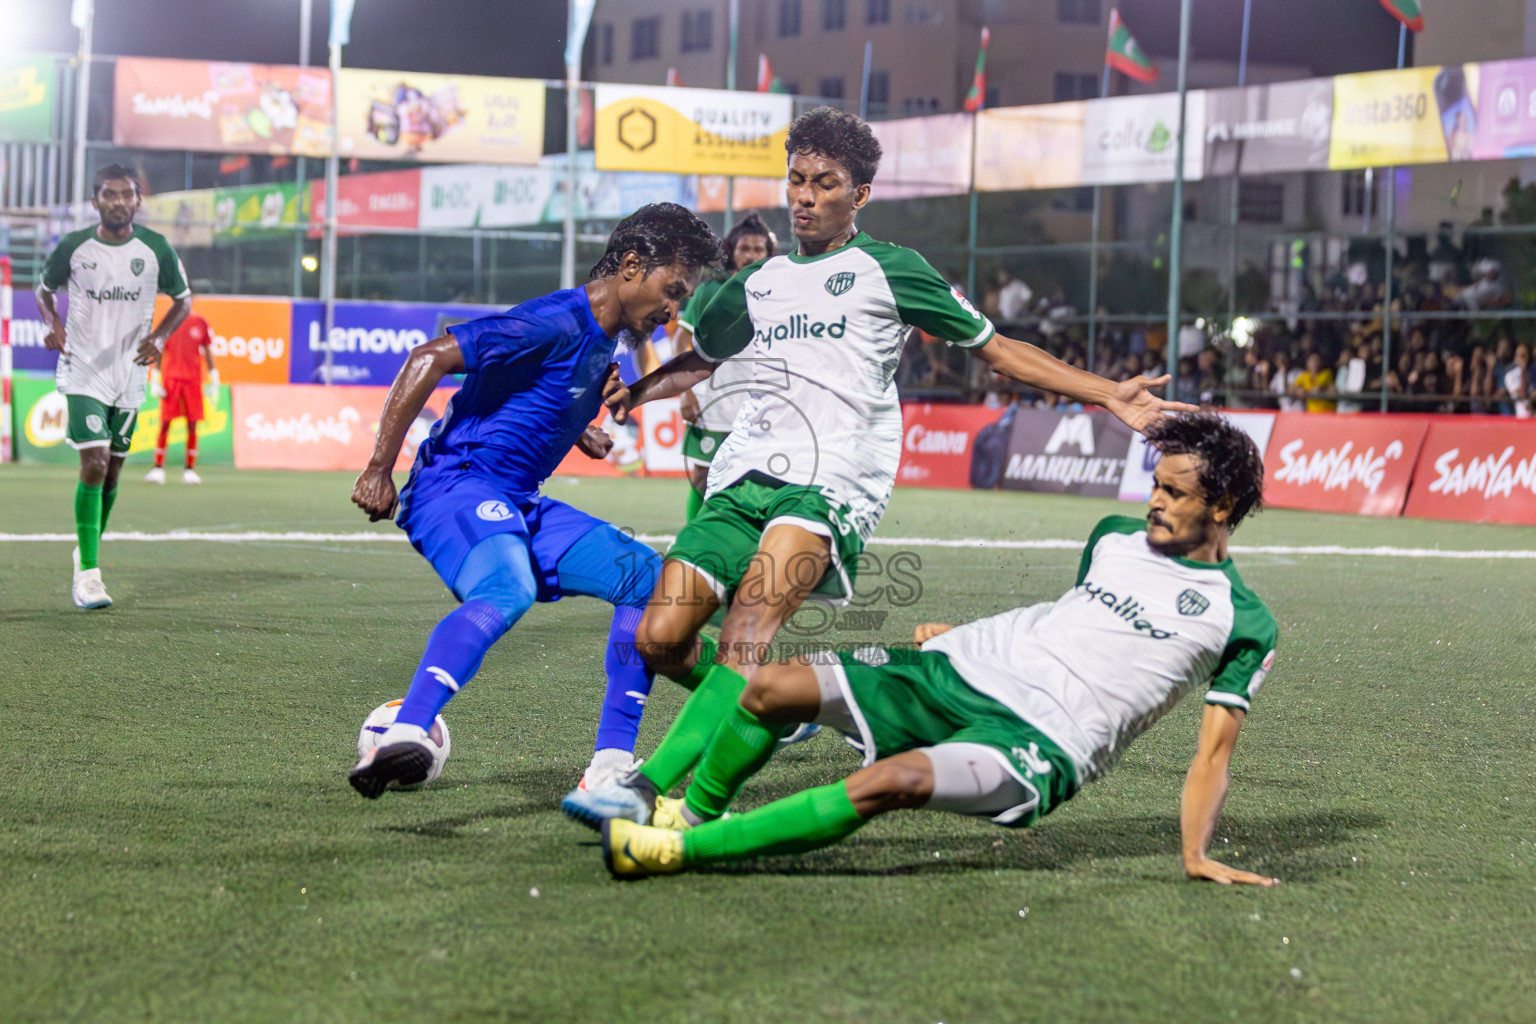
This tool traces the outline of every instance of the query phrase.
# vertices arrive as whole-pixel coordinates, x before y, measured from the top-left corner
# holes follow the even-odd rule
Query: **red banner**
[[[330,153],[332,92],[329,70],[286,66],[122,57],[116,60],[113,141],[118,146],[227,152],[324,156]]]
[[[361,471],[371,455],[388,387],[358,386],[339,388],[303,385],[237,384],[232,389],[234,415],[234,457],[237,468]],[[417,445],[428,436],[433,423],[442,415],[452,391],[445,389],[435,391],[409,430],[394,469],[408,470],[416,455]]]
[[[1536,422],[1489,418],[1476,420],[1439,418],[1431,423],[1416,468],[1405,514],[1410,516],[1476,522],[1536,525]]]
[[[1428,426],[1427,416],[1340,415],[1317,413],[1279,413],[1265,459],[1265,504],[1274,507],[1383,516],[1400,516],[1407,497],[1410,478]]]
[[[901,464],[898,474],[898,484],[931,487],[967,488],[971,486],[971,470],[977,433],[1000,418],[1003,410],[975,405],[920,404],[903,404],[903,438]],[[997,456],[1000,468],[1002,453],[1000,444]]]
[[[418,169],[341,176],[338,180],[337,218],[340,228],[383,227],[417,228],[419,224],[419,210],[422,172]],[[321,179],[311,183],[310,222],[310,237],[318,237],[325,224],[325,181]]]

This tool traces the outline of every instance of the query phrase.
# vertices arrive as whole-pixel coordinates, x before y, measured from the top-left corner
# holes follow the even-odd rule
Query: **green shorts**
[[[110,406],[93,397],[83,395],[67,394],[68,421],[66,442],[76,450],[108,446],[112,455],[126,455],[130,448],[138,410],[133,408],[125,408]]]
[[[1051,739],[1000,703],[969,686],[944,654],[907,647],[871,647],[838,654],[839,685],[853,721],[857,724],[865,754],[865,764],[906,751],[951,742],[978,743],[999,751],[1011,774],[1038,794],[1038,800],[990,818],[996,823],[1013,827],[1028,826],[1070,798],[1077,789],[1075,765]]]
[[[705,429],[694,424],[687,424],[683,435],[682,452],[685,462],[691,465],[709,465],[720,446],[732,431],[714,431]]]
[[[685,562],[703,575],[722,604],[731,601],[759,546],[763,534],[771,526],[784,522],[831,539],[831,562],[816,585],[812,595],[839,606],[850,602],[863,541],[840,509],[834,509],[821,491],[810,486],[787,484],[756,474],[750,474],[709,498],[698,514],[681,529],[665,557]],[[796,581],[794,566],[788,567],[791,581]]]

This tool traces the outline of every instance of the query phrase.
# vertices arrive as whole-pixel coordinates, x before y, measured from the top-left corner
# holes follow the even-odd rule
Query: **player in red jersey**
[[[166,342],[158,364],[158,378],[152,378],[151,388],[160,399],[160,429],[154,456],[154,467],[146,476],[146,482],[163,485],[165,481],[164,462],[170,428],[176,418],[185,417],[187,425],[187,435],[183,483],[200,485],[201,479],[195,470],[197,451],[197,423],[203,419],[204,387],[202,373],[204,363],[208,369],[207,392],[210,399],[217,395],[219,376],[209,347],[212,337],[207,321],[194,313],[188,316]]]

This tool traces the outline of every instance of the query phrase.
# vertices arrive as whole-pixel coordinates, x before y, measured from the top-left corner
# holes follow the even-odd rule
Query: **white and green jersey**
[[[694,350],[713,362],[729,359],[751,370],[751,382],[731,431],[711,464],[706,499],[752,472],[785,483],[817,487],[845,514],[850,527],[867,540],[885,511],[899,466],[902,434],[901,410],[893,376],[910,326],[964,347],[981,347],[994,335],[994,326],[915,251],[873,239],[861,232],[844,246],[816,256],[780,255],[749,266],[727,281],[697,319]]]
[[[1148,545],[1144,520],[1112,515],[1096,526],[1083,553],[1076,586],[1057,601],[1017,609],[958,627],[925,643],[922,650],[942,652],[969,685],[1003,704],[1051,738],[1075,762],[1079,785],[1109,771],[1131,741],[1193,689],[1205,685],[1205,702],[1247,709],[1273,664],[1278,632],[1273,615],[1242,581],[1229,559],[1212,565],[1159,554]]]
[[[741,404],[753,378],[753,366],[749,360],[727,359],[721,363],[710,377],[691,389],[700,409],[697,425],[701,429],[716,432],[728,432],[732,430]],[[691,335],[697,335],[697,324],[704,310],[718,293],[725,282],[721,280],[710,280],[700,285],[678,318],[679,325],[689,330]]]
[[[112,407],[137,408],[143,401],[148,370],[134,364],[139,343],[153,328],[155,295],[160,291],[178,299],[191,294],[181,262],[167,240],[157,232],[135,225],[131,238],[119,243],[102,240],[93,226],[65,235],[47,261],[41,287],[55,293],[67,284],[66,350],[58,357],[57,382],[60,393],[90,396]]]

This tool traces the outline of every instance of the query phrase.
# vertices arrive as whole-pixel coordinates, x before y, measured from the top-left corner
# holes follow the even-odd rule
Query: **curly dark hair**
[[[763,220],[758,212],[752,211],[736,223],[725,237],[723,245],[728,273],[743,269],[734,266],[735,251],[738,243],[743,237],[760,236],[766,239],[769,257],[775,255],[778,249],[778,241],[776,236]]]
[[[856,186],[872,183],[882,156],[882,148],[868,124],[854,115],[825,106],[813,109],[796,118],[789,129],[786,141],[787,156],[817,154],[839,162],[849,171]]]
[[[683,206],[673,203],[658,203],[644,206],[618,223],[611,234],[604,254],[591,270],[589,278],[609,277],[617,273],[624,255],[632,251],[639,257],[647,274],[653,269],[673,264],[680,264],[690,269],[700,268],[717,273],[722,269],[725,259],[720,240],[703,220]]]
[[[1145,430],[1146,440],[1164,455],[1193,455],[1199,462],[1198,477],[1207,502],[1214,506],[1230,499],[1231,509],[1228,525],[1234,530],[1247,515],[1262,508],[1264,470],[1261,455],[1255,443],[1247,434],[1219,415],[1208,413],[1188,413],[1159,418]]]

